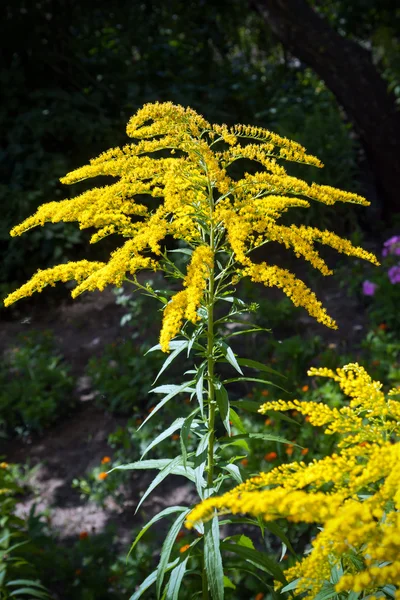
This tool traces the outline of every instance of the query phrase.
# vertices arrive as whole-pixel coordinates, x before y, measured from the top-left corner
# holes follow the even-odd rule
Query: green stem
[[[215,418],[216,404],[214,382],[214,367],[215,363],[213,354],[214,340],[214,269],[211,270],[209,281],[208,324],[207,337],[208,392],[209,409],[208,422],[208,430],[210,434],[209,438],[208,449],[207,472],[207,488],[212,487],[214,476],[214,456]]]
[[[209,275],[208,297],[207,344],[207,365],[208,387],[208,419],[207,426],[209,434],[207,457],[207,487],[208,491],[212,487],[214,478],[214,451],[216,403],[214,381],[214,368],[215,364],[214,353],[214,313],[215,291],[215,270],[213,265]],[[214,206],[211,185],[210,187],[210,236],[209,240],[211,252],[215,253],[215,237],[213,219],[213,210]],[[207,574],[203,565],[203,577],[202,584],[203,600],[208,600],[209,596]]]

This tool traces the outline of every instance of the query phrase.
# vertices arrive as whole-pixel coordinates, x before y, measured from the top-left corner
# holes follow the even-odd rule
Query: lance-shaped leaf
[[[165,596],[165,600],[178,600],[179,593],[183,578],[185,574],[189,557],[188,556],[174,568],[171,573],[166,592]]]
[[[171,507],[168,507],[157,514],[144,526],[134,540],[128,553],[127,559],[131,553],[134,549],[142,537],[153,524],[165,517],[171,514],[178,512],[183,512],[187,510],[187,507],[175,506]]]
[[[176,348],[168,356],[164,362],[153,383],[153,384],[158,380],[161,375],[168,367],[174,360],[188,345],[188,341],[184,340],[180,341],[177,341],[176,346]]]
[[[139,430],[143,427],[148,420],[152,418],[157,411],[176,395],[185,391],[194,391],[190,387],[193,383],[193,381],[189,382],[186,382],[180,385],[163,385],[153,389],[148,393],[167,393],[167,395],[154,407],[152,411],[148,416],[143,422],[138,429]]]
[[[228,394],[226,389],[222,384],[215,389],[216,399],[218,407],[223,423],[228,435],[230,435],[231,431],[229,417],[229,411],[230,407]]]
[[[155,570],[143,581],[135,592],[128,600],[138,600],[142,595],[150,586],[154,584],[157,578],[157,570]],[[172,569],[179,563],[179,557],[167,566],[166,572]]]
[[[204,379],[204,372],[207,364],[203,364],[198,370],[196,380],[197,378],[196,387],[196,395],[199,405],[202,417],[204,417],[203,397]]]
[[[191,511],[188,507],[185,511],[178,516],[172,525],[164,541],[160,556],[160,560],[157,569],[157,577],[156,584],[157,598],[160,598],[165,572],[174,543],[175,544],[177,536],[182,526],[186,516]]]
[[[225,357],[228,362],[234,367],[236,371],[243,375],[243,373],[235,356],[231,348],[224,342],[222,341],[218,343],[218,344],[222,353]]]
[[[188,453],[189,439],[190,433],[192,429],[198,426],[198,422],[193,420],[195,416],[198,412],[200,407],[198,407],[185,419],[181,429],[180,442],[183,462],[183,466],[186,467],[187,457]]]
[[[195,482],[197,491],[201,499],[203,499],[203,490],[206,485],[206,483],[203,476],[206,464],[207,458],[208,443],[210,436],[210,432],[206,432],[202,437],[196,451],[195,462],[195,467],[194,471],[195,475]]]
[[[177,418],[168,428],[162,432],[147,446],[142,455],[141,459],[153,448],[158,444],[173,434],[177,430],[181,428],[185,420],[184,418]]]
[[[222,561],[220,550],[219,527],[218,517],[214,517],[212,520],[204,524],[204,566],[206,571],[207,581],[211,594],[212,600],[223,600],[224,596],[224,577]]]
[[[257,439],[261,439],[267,441],[271,441],[288,444],[302,448],[299,445],[287,439],[282,437],[260,432],[261,433],[254,433],[240,434],[229,437],[224,437],[219,440],[221,444],[225,443],[230,444],[235,441],[238,440]]]
[[[221,542],[221,549],[234,553],[256,566],[260,569],[268,573],[283,584],[288,583],[281,568],[276,562],[265,554],[256,550],[242,546],[238,544],[234,544],[227,542]]]

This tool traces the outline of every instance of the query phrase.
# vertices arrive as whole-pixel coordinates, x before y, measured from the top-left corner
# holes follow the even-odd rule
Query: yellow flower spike
[[[207,277],[214,264],[214,258],[210,248],[207,246],[199,246],[194,251],[184,281],[185,290],[178,292],[167,305],[164,310],[163,323],[160,336],[160,343],[162,351],[169,352],[169,342],[179,333],[185,318],[195,324],[199,319],[197,312],[206,287]]]
[[[285,518],[293,522],[315,523],[323,526],[313,541],[311,552],[284,573],[289,582],[298,579],[296,593],[302,593],[311,600],[331,578],[331,571],[337,565],[345,570],[335,587],[337,592],[376,592],[388,584],[400,586],[400,448],[397,403],[391,394],[385,396],[380,382],[373,381],[366,371],[355,362],[333,371],[325,368],[311,368],[308,374],[332,378],[351,399],[348,405],[332,409],[322,402],[278,401],[265,403],[260,409],[261,414],[271,410],[296,410],[304,415],[311,415],[311,423],[325,428],[325,433],[340,432],[342,437],[338,445],[338,452],[319,460],[314,460],[307,465],[303,462],[283,464],[270,471],[251,478],[222,496],[209,498],[194,508],[187,518],[186,526],[190,529],[197,523],[210,519],[216,514],[247,514],[268,521]],[[346,558],[350,555],[358,556],[360,567]],[[282,585],[276,583],[277,590]]]
[[[312,291],[289,271],[267,263],[256,264],[250,259],[252,251],[269,241],[279,242],[326,275],[332,272],[317,252],[316,243],[328,244],[340,252],[379,264],[373,255],[330,232],[310,227],[278,224],[278,219],[292,207],[309,208],[311,199],[330,205],[338,201],[368,204],[361,196],[328,186],[307,183],[287,174],[282,161],[293,161],[317,167],[324,166],[317,158],[308,154],[303,146],[260,127],[241,125],[229,126],[211,124],[192,109],[166,102],[144,105],[129,121],[126,133],[135,140],[121,148],[111,148],[61,179],[64,184],[76,183],[90,177],[109,176],[118,178],[113,184],[83,192],[74,198],[41,205],[35,214],[13,228],[10,235],[19,235],[33,227],[51,223],[76,221],[80,229],[95,228],[90,240],[92,244],[114,233],[128,240],[114,251],[106,264],[85,261],[63,265],[38,273],[26,284],[5,299],[6,306],[57,281],[77,280],[78,286],[71,292],[74,298],[84,291],[102,290],[108,285],[118,285],[141,269],[162,269],[166,238],[170,236],[187,243],[193,250],[193,266],[189,266],[183,289],[165,308],[160,340],[164,351],[168,350],[169,342],[180,330],[185,320],[195,323],[198,319],[198,309],[206,292],[208,274],[212,264],[211,250],[230,256],[232,267],[230,275],[234,282],[247,275],[253,281],[280,288],[297,306],[302,306],[318,321],[330,327],[336,326]],[[230,164],[242,159],[254,161],[259,167],[258,171],[238,179],[232,178]],[[211,248],[211,230],[218,246]]]

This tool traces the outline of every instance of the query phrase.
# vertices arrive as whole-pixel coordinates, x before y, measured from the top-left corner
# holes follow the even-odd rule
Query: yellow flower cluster
[[[214,266],[214,259],[213,254],[209,246],[202,245],[196,248],[193,253],[184,282],[185,289],[175,294],[170,302],[166,307],[164,311],[164,317],[160,337],[160,343],[162,351],[168,352],[169,348],[169,343],[177,334],[180,330],[185,318],[195,324],[199,319],[197,312],[202,300],[207,283],[207,279],[210,271]]]
[[[209,244],[213,253],[223,252],[233,255],[236,263],[230,276],[239,279],[246,276],[267,286],[278,286],[296,305],[305,307],[314,318],[331,327],[336,326],[310,289],[290,272],[266,263],[256,264],[249,259],[251,251],[270,241],[282,243],[326,275],[332,273],[314,246],[316,242],[326,244],[341,252],[377,263],[374,256],[329,232],[310,227],[283,226],[276,221],[291,207],[310,207],[307,198],[331,205],[338,201],[368,204],[363,197],[327,186],[306,183],[288,175],[279,160],[294,161],[317,167],[324,166],[317,158],[308,154],[301,145],[262,128],[242,125],[232,126],[211,124],[193,110],[167,102],[146,104],[129,121],[126,132],[136,141],[121,148],[112,148],[60,180],[67,185],[98,176],[110,176],[118,179],[113,184],[92,189],[73,198],[40,206],[35,214],[13,228],[10,235],[17,236],[33,227],[51,223],[77,221],[81,229],[95,228],[92,244],[114,233],[128,240],[113,253],[106,264],[83,262],[60,266],[62,278],[57,270],[40,271],[27,283],[5,299],[6,306],[58,280],[77,279],[78,285],[73,292],[74,297],[85,291],[102,290],[108,285],[118,285],[141,269],[163,269],[163,248],[167,235],[185,241],[192,249]],[[203,286],[192,286],[198,293],[190,297],[189,286],[185,284],[187,289],[180,292],[165,309],[162,333],[164,350],[173,332],[178,332],[184,319],[194,322]],[[231,164],[243,159],[255,161],[261,169],[238,180],[230,175]],[[202,281],[208,265],[207,260],[200,272]],[[87,264],[86,274],[81,270]]]
[[[334,410],[322,403],[277,401],[265,403],[260,409],[261,414],[271,410],[295,410],[310,417],[311,424],[326,427],[326,433],[340,432],[341,436],[337,453],[306,465],[302,462],[286,464],[252,478],[220,497],[209,498],[193,509],[187,520],[187,527],[192,528],[196,522],[210,519],[216,513],[249,514],[269,521],[284,517],[293,522],[317,523],[324,527],[312,542],[312,551],[284,573],[289,581],[298,580],[296,591],[305,595],[306,600],[312,600],[331,578],[332,571],[339,566],[345,570],[336,585],[336,592],[364,592],[370,594],[378,593],[384,585],[393,584],[397,592],[396,598],[400,598],[400,432],[400,402],[393,399],[400,391],[392,389],[386,398],[380,382],[373,381],[366,371],[355,362],[333,372],[328,369],[310,369],[309,374],[332,378],[350,398],[348,405]]]

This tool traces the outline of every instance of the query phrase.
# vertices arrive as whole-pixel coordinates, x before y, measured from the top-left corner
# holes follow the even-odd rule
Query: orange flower
[[[246,467],[248,464],[248,459],[246,458],[242,459],[241,462],[242,466]]]
[[[303,392],[307,392],[309,390],[309,386],[307,385],[305,385],[301,388]]]
[[[176,539],[178,540],[185,536],[185,531],[181,530],[180,530],[177,535],[177,538]]]
[[[308,448],[303,448],[301,451],[301,455],[305,456],[306,455],[308,454],[309,450]]]
[[[87,531],[81,531],[79,534],[79,539],[82,540],[86,539],[90,536],[89,535]]]
[[[277,453],[273,451],[272,451],[268,453],[264,456],[264,458],[266,461],[270,462],[276,459],[277,457]]]
[[[293,410],[291,413],[292,416],[295,417],[299,415],[300,414],[297,410]]]
[[[310,422],[310,417],[308,414],[305,418],[306,423],[307,422]]]
[[[366,441],[359,443],[360,448],[361,447],[363,447],[367,446],[367,442]]]
[[[187,545],[182,546],[179,551],[181,552],[179,553],[183,553],[185,552],[190,548],[190,544],[185,544]]]
[[[287,445],[287,447],[285,451],[288,456],[291,456],[292,455],[294,450],[292,445]]]
[[[380,361],[378,360],[373,360],[372,363],[373,366],[378,366],[380,365]]]
[[[387,328],[387,324],[385,323],[381,323],[378,327],[379,330],[385,331]]]
[[[273,421],[269,418],[265,420],[265,425],[267,425],[268,426],[273,424]]]
[[[175,441],[178,440],[179,440],[180,436],[179,434],[173,434],[171,437],[171,439]]]
[[[261,593],[259,593],[255,596],[255,600],[263,600],[264,596],[264,594],[260,592]]]
[[[111,462],[111,458],[108,456],[104,456],[101,461],[101,464],[106,464]]]
[[[141,418],[137,418],[136,420],[136,424],[139,425],[143,422],[143,419]]]
[[[82,571],[83,570],[79,568],[75,570],[75,575],[77,576],[81,575]]]
[[[99,472],[98,479],[102,481],[106,479],[108,477],[108,473],[104,472],[101,472],[100,474]]]
[[[267,396],[269,395],[269,391],[264,389],[263,391],[262,389],[261,395],[263,396]]]
[[[250,393],[247,394],[248,399],[249,398],[252,398],[254,394],[250,392]]]

